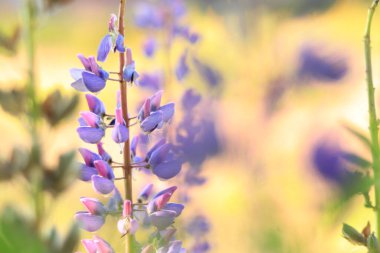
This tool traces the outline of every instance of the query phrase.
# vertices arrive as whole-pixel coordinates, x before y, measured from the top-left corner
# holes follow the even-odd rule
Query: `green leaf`
[[[63,97],[61,92],[57,89],[48,95],[48,96],[42,104],[42,111],[45,117],[51,126],[55,126],[63,119],[64,119],[71,114],[79,103],[79,96],[76,94],[70,97]]]
[[[359,232],[354,228],[351,226],[347,224],[343,224],[342,231],[344,239],[345,238],[352,243],[356,245],[362,245],[366,246],[367,244],[366,237],[365,239],[364,235]]]
[[[24,89],[12,89],[14,90],[6,91],[1,91],[0,89],[0,104],[5,111],[13,115],[19,115],[26,112],[26,95]]]
[[[363,169],[369,169],[371,166],[372,165],[371,162],[364,158],[356,154],[348,152],[344,152],[342,156],[344,160],[345,160],[350,163]]]
[[[367,146],[370,150],[372,146],[369,137],[365,136],[367,135],[365,134],[351,125],[345,124],[344,126],[346,130],[350,132],[350,133],[356,137],[366,146]]]

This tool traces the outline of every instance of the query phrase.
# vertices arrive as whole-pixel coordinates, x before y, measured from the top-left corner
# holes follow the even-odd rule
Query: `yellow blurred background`
[[[348,150],[370,157],[363,148],[343,127],[343,123],[349,122],[367,130],[367,100],[364,71],[363,34],[369,1],[340,0],[321,10],[313,7],[302,13],[294,13],[292,4],[285,7],[275,1],[266,3],[243,1],[234,3],[213,1],[187,2],[189,10],[185,19],[201,36],[201,41],[196,47],[197,53],[223,75],[222,91],[213,104],[218,135],[223,151],[205,162],[202,171],[208,180],[206,184],[191,191],[192,200],[186,208],[182,219],[199,212],[207,215],[211,222],[211,230],[208,238],[213,252],[223,253],[242,252],[251,253],[296,252],[366,252],[366,248],[352,245],[341,236],[341,223],[346,222],[360,229],[369,221],[374,223],[374,216],[370,209],[365,209],[363,198],[357,194],[343,204],[338,201],[339,186],[322,177],[311,161],[313,145],[321,138],[338,139]],[[118,1],[77,0],[51,10],[41,16],[37,33],[37,77],[39,89],[38,97],[42,99],[54,88],[58,87],[66,95],[73,95],[69,68],[81,66],[75,54],[94,55],[100,40],[106,31],[109,14],[117,11]],[[333,59],[343,54],[348,70],[344,77],[334,82],[327,82],[316,79],[300,79],[295,76],[300,63],[299,52],[307,44],[316,45],[319,52]],[[71,188],[57,199],[48,199],[51,214],[47,217],[46,228],[55,223],[60,231],[66,231],[76,211],[83,209],[79,200],[79,196],[96,196],[89,185],[78,180]],[[60,152],[83,146],[76,134],[76,114],[53,131],[44,133],[44,158],[48,164],[55,164]],[[0,54],[1,73],[0,78],[1,90],[16,87],[25,79],[26,59],[25,47],[21,42],[15,55]],[[8,157],[13,146],[27,146],[30,141],[24,129],[14,117],[0,110],[1,157]],[[160,56],[152,63],[142,55],[141,45],[147,32],[135,26],[132,21],[134,2],[127,2],[126,45],[133,49],[137,70],[154,69],[161,60]],[[31,215],[21,179],[0,183],[0,207],[12,202],[25,213]],[[0,30],[7,34],[20,22],[21,1],[0,1]],[[374,77],[377,85],[380,75],[380,15],[375,15],[372,43],[373,47]],[[99,234],[121,248],[119,236],[111,225],[101,229]],[[110,87],[99,95],[111,109],[115,104],[116,87]],[[132,87],[129,94],[130,102],[136,105],[148,92]],[[183,85],[207,92],[198,79],[195,77]],[[108,141],[104,144],[114,156],[119,156],[119,147]],[[183,86],[178,83],[169,92],[173,97],[180,96]],[[116,63],[118,57],[113,57],[104,65],[111,69]],[[144,184],[135,174],[136,190]],[[79,111],[87,109],[82,96]],[[180,54],[180,49],[173,48],[173,59]],[[82,238],[87,238],[91,234],[82,232]],[[78,250],[85,252],[81,245]],[[293,1],[295,6],[300,2]]]

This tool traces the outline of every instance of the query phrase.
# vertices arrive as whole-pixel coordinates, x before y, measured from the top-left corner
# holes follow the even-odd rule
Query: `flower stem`
[[[26,85],[26,89],[28,100],[28,111],[27,115],[29,122],[29,127],[32,144],[32,152],[38,161],[40,158],[40,148],[39,137],[37,128],[40,112],[37,98],[36,75],[35,52],[36,47],[35,38],[35,33],[37,22],[37,8],[35,0],[25,0],[24,20],[25,24],[25,41],[27,53],[28,69],[28,77]],[[30,179],[31,183],[31,193],[34,209],[34,228],[37,233],[41,233],[42,222],[44,218],[44,195],[42,187],[43,181],[42,169],[36,165],[31,171]],[[39,165],[39,162],[35,163]]]
[[[124,163],[123,165],[124,179],[125,199],[130,200],[133,204],[132,193],[132,171],[130,151],[130,144],[129,139],[124,143],[123,158]],[[126,82],[123,77],[123,70],[125,63],[125,53],[119,52],[119,70],[121,102],[122,113],[124,119],[128,119],[127,89]],[[118,15],[119,25],[118,30],[121,35],[125,38],[124,29],[124,19],[126,3],[126,0],[120,0],[119,7],[119,11]],[[134,241],[133,235],[128,233],[126,236],[126,246],[125,253],[131,253],[133,249],[133,239]],[[126,120],[127,127],[129,127],[129,120]]]
[[[372,70],[371,50],[370,41],[370,36],[372,20],[375,10],[380,0],[373,0],[371,6],[368,10],[368,14],[364,38],[365,59],[366,69],[366,77],[368,93],[369,120],[369,126],[372,146],[371,147],[371,151],[373,163],[374,180],[375,196],[375,202],[376,210],[375,208],[376,218],[376,235],[379,239],[380,233],[380,152],[378,136],[379,131],[378,126],[378,122],[376,112],[374,91],[375,91],[373,83]]]

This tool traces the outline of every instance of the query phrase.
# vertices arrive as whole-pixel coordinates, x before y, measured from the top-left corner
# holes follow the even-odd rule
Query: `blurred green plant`
[[[54,225],[47,234],[42,228],[48,212],[44,202],[49,195],[55,199],[67,189],[76,178],[78,169],[74,162],[75,151],[71,150],[60,155],[57,163],[51,167],[44,163],[43,137],[47,124],[51,129],[56,128],[58,124],[67,119],[77,106],[79,101],[79,95],[65,96],[57,89],[53,91],[44,99],[39,98],[37,94],[40,94],[36,80],[35,50],[36,46],[35,33],[38,26],[39,15],[48,10],[57,4],[65,3],[70,1],[45,1],[42,7],[38,0],[24,0],[23,20],[21,26],[16,28],[12,35],[8,37],[0,33],[0,47],[4,52],[16,53],[18,41],[25,43],[28,63],[27,78],[23,87],[6,91],[0,90],[0,104],[4,111],[16,117],[28,132],[31,141],[30,148],[24,148],[14,147],[10,159],[0,158],[0,181],[7,181],[23,177],[28,184],[25,184],[26,190],[30,195],[34,215],[30,217],[17,211],[15,207],[9,206],[5,207],[0,215],[0,252],[11,253],[15,252],[62,253],[73,252],[79,240],[79,231],[74,222],[65,236],[59,236]],[[23,31],[23,36],[20,36],[20,31]]]

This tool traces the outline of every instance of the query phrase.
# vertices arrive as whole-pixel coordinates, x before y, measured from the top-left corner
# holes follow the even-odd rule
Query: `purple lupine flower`
[[[176,216],[176,212],[167,210],[162,210],[160,211],[156,211],[149,215],[149,217],[151,224],[155,226],[159,230],[163,230],[174,223],[174,220]]]
[[[117,30],[116,24],[117,20],[118,19],[116,15],[112,13],[108,24],[109,28],[109,32],[114,32],[114,34]]]
[[[118,50],[116,51],[123,53],[125,52],[124,41],[124,37],[120,34],[118,34],[115,42],[114,51]]]
[[[106,161],[102,160],[98,160],[94,162],[95,167],[100,175],[105,178],[107,178],[111,180],[114,180],[115,177],[112,169],[108,163]]]
[[[105,151],[103,147],[103,143],[102,142],[98,142],[97,145],[98,152],[100,156],[101,156],[103,160],[109,163],[113,162],[112,161],[112,157]]]
[[[115,188],[107,204],[107,209],[112,212],[112,211],[115,212],[120,210],[120,206],[123,204],[123,200],[119,191],[116,187]]]
[[[98,154],[93,152],[85,148],[79,148],[79,151],[84,161],[87,166],[94,167],[94,162],[98,160],[100,160],[103,158]]]
[[[162,26],[164,22],[163,17],[161,13],[157,11],[157,7],[151,4],[145,2],[141,2],[136,6],[135,11],[135,22],[137,26],[145,28],[158,28]]]
[[[128,48],[126,52],[126,65],[124,66],[123,73],[123,77],[126,82],[133,83],[135,83],[139,76],[135,69],[135,62],[132,57],[132,54],[131,49]]]
[[[85,96],[88,104],[89,110],[95,114],[96,114],[102,117],[105,113],[106,113],[104,104],[103,103],[100,99],[95,96],[91,94],[86,94]]]
[[[146,158],[151,168],[153,173],[161,179],[164,180],[169,179],[177,175],[180,171],[182,166],[182,162],[173,154],[172,147],[170,144],[164,143],[166,142],[161,140],[155,145],[154,145],[150,151],[148,151]]]
[[[210,224],[206,217],[202,215],[198,215],[194,217],[193,217],[189,223],[186,227],[187,232],[192,235],[194,236],[201,237],[208,233],[210,229]]]
[[[187,111],[192,110],[201,100],[201,98],[200,94],[196,94],[194,90],[192,89],[187,89],[181,99],[183,109]]]
[[[161,72],[153,72],[151,73],[143,73],[139,79],[139,86],[150,89],[154,91],[160,90],[162,88],[163,84],[163,76]]]
[[[105,133],[104,129],[101,126],[101,118],[97,115],[91,112],[81,112],[80,114],[81,116],[79,120],[80,125],[77,129],[79,136],[83,141],[88,143],[95,144],[97,143],[104,137]]]
[[[119,220],[117,226],[119,231],[123,236],[127,234],[127,233],[134,234],[138,228],[139,225],[138,224],[137,220],[133,219],[132,216],[132,204],[130,200],[125,200],[123,206],[123,214],[122,219]]]
[[[115,186],[113,180],[110,179],[102,176],[97,175],[93,175],[91,178],[93,189],[100,194],[104,194],[105,195],[110,193],[114,190]]]
[[[186,49],[180,57],[175,71],[177,79],[180,81],[184,79],[188,74],[189,72],[189,68],[187,62],[187,58],[188,52]]]
[[[210,251],[211,247],[209,243],[206,241],[201,241],[197,242],[192,246],[191,251],[193,253],[204,253]]]
[[[84,239],[81,241],[87,252],[88,253],[114,253],[114,251],[108,242],[107,242],[103,239],[97,236],[94,236],[94,239]]]
[[[175,108],[174,110],[174,103],[169,103],[160,107],[162,92],[164,91],[158,91],[153,95],[145,100],[139,112],[138,117],[140,124],[141,129],[146,133],[149,133],[153,131],[157,128],[160,129],[164,123],[168,123],[174,115]]]
[[[215,87],[219,85],[222,81],[222,78],[219,72],[214,69],[210,66],[201,62],[201,61],[194,57],[193,56],[193,61],[194,65],[198,72],[201,76],[207,83],[210,87]]]
[[[153,56],[155,52],[157,47],[157,43],[155,39],[153,37],[149,37],[144,43],[143,46],[143,50],[144,54],[148,57],[152,57]]]
[[[121,108],[117,108],[115,111],[115,116],[116,120],[115,125],[112,131],[112,139],[117,143],[123,143],[128,140],[129,136],[129,132],[128,128],[127,128],[124,120],[123,117]]]
[[[92,232],[99,230],[103,225],[105,221],[105,217],[102,215],[96,215],[89,213],[91,212],[84,211],[80,211],[75,214],[75,218],[78,223],[80,227],[87,231]]]
[[[301,48],[299,56],[299,65],[297,73],[300,78],[313,78],[322,81],[328,82],[332,82],[337,81],[343,78],[346,74],[348,70],[348,65],[346,59],[341,55],[336,54],[332,56],[324,56],[320,53],[321,49],[310,45],[306,45]]]
[[[107,34],[101,41],[99,46],[98,48],[97,57],[97,61],[104,62],[106,59],[113,46],[112,37],[110,34]]]
[[[153,184],[149,184],[145,186],[141,192],[138,197],[138,201],[139,203],[143,203],[143,202],[147,201],[152,193],[153,189]]]
[[[171,241],[168,246],[159,248],[157,251],[157,253],[186,253],[186,251],[183,247],[182,249],[182,242],[177,240],[175,241]]]
[[[109,74],[101,68],[97,64],[94,57],[91,56],[87,58],[82,55],[83,54],[78,54],[78,57],[82,63],[85,69],[80,69],[74,68],[70,70],[71,75],[75,81],[70,85],[74,88],[79,91],[86,92],[88,91],[93,92],[97,92],[101,90],[105,87]]]
[[[93,198],[81,197],[80,200],[84,206],[85,206],[89,213],[90,213],[94,215],[103,215],[106,213],[106,209],[102,203],[97,199]]]

